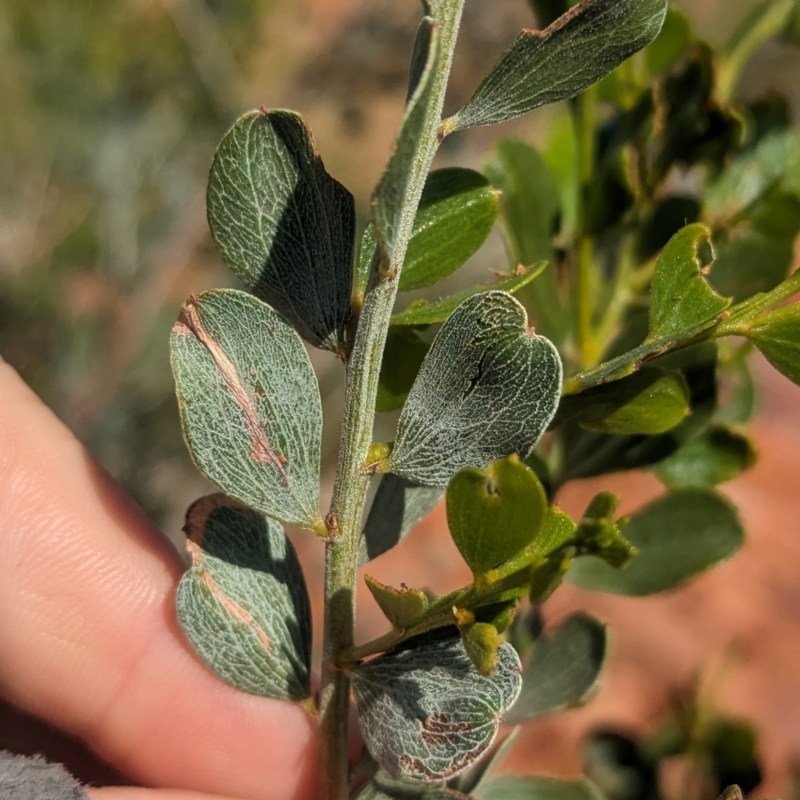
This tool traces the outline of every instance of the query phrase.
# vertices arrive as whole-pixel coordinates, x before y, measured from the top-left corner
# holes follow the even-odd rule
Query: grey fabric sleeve
[[[62,765],[50,763],[40,756],[27,757],[12,754],[5,751],[0,751],[0,800],[88,800],[88,797],[79,784],[66,770]]]

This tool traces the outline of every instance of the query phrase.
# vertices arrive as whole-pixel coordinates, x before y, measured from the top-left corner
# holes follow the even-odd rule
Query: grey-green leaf
[[[311,344],[336,351],[340,349],[342,332],[350,307],[355,220],[354,199],[348,190],[326,172],[310,132],[300,115],[290,111],[251,111],[237,121],[221,142],[210,171],[207,195],[207,208],[210,230],[225,263],[251,292],[271,305]]]
[[[325,528],[319,512],[319,486],[322,413],[317,381],[302,341],[279,315],[255,297],[237,290],[215,290],[188,299],[171,334],[171,357],[184,436],[195,464],[207,477],[229,495],[281,521],[322,532]]]
[[[704,225],[696,223],[684,227],[671,238],[659,256],[651,283],[651,297],[649,339],[655,340],[693,331],[699,331],[712,325],[730,304],[730,299],[719,296],[708,283],[703,273],[702,248],[710,248],[710,232]]]
[[[575,613],[562,623],[552,636],[542,634],[534,643],[532,656],[524,668],[522,689],[519,697],[507,715],[508,722],[518,722],[581,705],[591,696],[597,687],[608,651],[608,632],[606,626],[594,618],[584,613]]]
[[[500,277],[492,283],[476,285],[450,296],[431,302],[423,299],[413,302],[403,311],[393,315],[391,319],[391,326],[426,326],[443,322],[468,298],[490,291],[500,291],[515,294],[540,276],[547,267],[546,262],[539,262],[530,269],[520,268],[512,275]]]
[[[431,17],[424,17],[420,25],[415,50],[417,54],[425,52],[424,66],[419,69],[413,92],[407,104],[406,110],[391,158],[373,194],[371,203],[372,217],[376,235],[386,259],[386,266],[397,266],[395,248],[399,236],[402,213],[405,207],[413,170],[419,162],[418,153],[434,84],[439,53],[438,38],[438,26]],[[419,58],[415,56],[415,63],[419,64]]]
[[[397,475],[387,474],[382,476],[363,529],[360,547],[360,563],[365,563],[389,550],[401,541],[414,525],[427,515],[437,505],[443,494],[443,488],[424,486],[410,481]]]
[[[512,119],[544,105],[574,97],[615,69],[619,64],[654,40],[661,29],[668,5],[667,0],[584,0],[542,31],[525,29],[505,52],[464,108],[443,124],[446,133],[472,126],[497,123]]]
[[[177,611],[180,625],[197,653],[210,669],[227,683],[242,691],[278,699],[298,701],[309,697],[311,622],[309,601],[301,568],[293,548],[280,524],[219,494],[201,498],[188,509],[185,528],[192,565],[182,578],[177,589]]]
[[[553,778],[502,774],[497,776],[491,776],[479,784],[472,795],[477,800],[604,800],[604,797],[593,784],[585,780],[571,782]]]
[[[393,777],[433,781],[446,780],[462,771],[490,746],[497,732],[500,717],[515,700],[519,692],[521,666],[515,650],[507,643],[499,648],[497,666],[490,677],[482,677],[472,664],[459,637],[414,643],[404,649],[385,654],[356,668],[352,677],[361,731],[371,756]]]
[[[743,544],[744,532],[735,508],[718,493],[706,488],[687,487],[678,489],[650,504],[634,515],[624,529],[624,537],[638,550],[637,554],[625,568],[617,570],[595,557],[578,558],[567,576],[568,580],[583,588],[630,596],[644,596],[676,587],[695,575],[732,556]]]
[[[526,311],[513,297],[505,293],[493,291],[471,297],[459,306],[439,331],[423,363],[400,416],[395,445],[389,460],[390,471],[424,485],[444,487],[455,473],[466,467],[484,468],[490,461],[515,453],[526,457],[547,427],[555,412],[560,397],[562,370],[559,354],[550,341],[528,329]]]

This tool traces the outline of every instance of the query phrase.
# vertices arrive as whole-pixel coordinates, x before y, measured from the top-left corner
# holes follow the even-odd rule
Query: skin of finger
[[[90,800],[241,800],[230,796],[212,795],[186,790],[154,789],[148,789],[133,787],[107,787],[105,788],[93,788],[85,790]]]
[[[6,364],[0,361],[0,642],[0,694],[15,705],[82,739],[101,757],[137,782],[151,786],[185,788],[258,800],[304,800],[315,796],[316,721],[293,704],[242,694],[223,684],[202,666],[185,642],[175,619],[174,588],[184,568],[177,554],[66,429]]]

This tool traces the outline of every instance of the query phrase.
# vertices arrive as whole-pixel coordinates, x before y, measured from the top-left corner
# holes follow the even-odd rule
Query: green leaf
[[[673,487],[697,485],[715,485],[732,479],[753,466],[756,462],[757,456],[754,446],[748,437],[734,429],[720,425],[714,425],[709,427],[698,436],[690,440],[671,456],[658,464],[652,471],[668,486]]]
[[[399,291],[410,291],[431,286],[456,271],[486,240],[494,224],[499,208],[499,194],[482,175],[472,170],[460,168],[447,168],[432,172],[427,179],[415,220],[399,283]]]
[[[549,637],[543,634],[534,644],[532,657],[523,670],[523,684],[519,698],[506,716],[508,722],[519,722],[584,704],[597,687],[608,651],[608,632],[606,626],[587,614],[577,613],[571,616]]]
[[[354,800],[470,800],[469,796],[450,788],[416,780],[397,780],[388,775],[384,770],[379,770],[360,791]]]
[[[423,592],[405,587],[401,589],[396,589],[383,584],[370,576],[364,575],[365,582],[373,597],[383,613],[394,627],[400,629],[407,627],[417,619],[428,607],[428,598]]]
[[[668,8],[660,33],[644,51],[645,64],[650,75],[654,77],[665,71],[676,62],[679,57],[685,52],[691,41],[691,26],[685,15],[672,8]]]
[[[442,124],[446,133],[472,126],[496,123],[515,118],[543,105],[575,97],[614,69],[633,54],[654,40],[661,28],[667,8],[667,0],[586,0],[555,21],[543,31],[524,30],[506,51],[465,107]]]
[[[581,780],[573,782],[547,777],[520,776],[508,774],[501,774],[482,781],[474,791],[472,796],[478,800],[604,800],[603,796],[592,784],[585,780]]]
[[[471,297],[491,291],[499,291],[514,294],[540,276],[547,266],[545,262],[540,262],[530,269],[519,268],[513,275],[499,277],[494,282],[476,285],[450,296],[434,302],[419,300],[412,303],[403,311],[392,315],[391,326],[425,326],[445,322],[464,301]]]
[[[639,553],[624,569],[616,570],[595,557],[578,558],[567,576],[570,581],[583,588],[625,595],[642,596],[674,588],[695,575],[732,556],[742,545],[744,533],[734,507],[720,495],[709,489],[686,487],[674,491],[634,514],[624,530],[625,536]]]
[[[626,378],[604,384],[575,395],[567,396],[563,400],[556,418],[556,425],[560,418],[575,418],[584,429],[611,434],[659,434],[670,430],[682,421],[690,411],[689,400],[689,390],[683,377],[679,371],[666,372],[655,367],[646,367]]]
[[[425,485],[445,486],[456,472],[467,467],[483,468],[494,459],[516,453],[525,458],[547,427],[556,409],[560,395],[562,373],[560,357],[552,343],[528,330],[525,310],[512,296],[501,292],[487,292],[468,299],[459,306],[439,331],[423,363],[400,416],[395,445],[389,460],[390,471]]]
[[[421,364],[429,349],[429,344],[423,341],[412,329],[401,327],[389,331],[382,361],[376,404],[376,411],[380,413],[394,411],[402,406],[418,373]]]
[[[649,339],[655,340],[691,331],[699,331],[711,326],[731,303],[730,299],[721,297],[709,286],[702,271],[704,267],[701,248],[710,246],[710,232],[703,224],[693,224],[685,227],[671,238],[658,258],[651,284],[650,330]]]
[[[800,304],[793,304],[768,313],[756,319],[743,332],[755,345],[771,365],[795,384],[800,385]]]
[[[360,563],[365,563],[389,550],[401,541],[414,525],[426,516],[437,505],[443,494],[443,488],[420,485],[399,476],[385,473],[382,477],[363,528],[360,549]]]
[[[188,509],[185,528],[192,565],[180,580],[177,591],[178,620],[189,641],[205,664],[223,680],[241,691],[279,699],[298,701],[310,696],[311,613],[303,573],[293,548],[280,524],[220,494],[202,497]]]
[[[413,642],[408,647],[382,655],[355,668],[351,676],[362,735],[370,754],[392,776],[428,781],[440,781],[453,777],[472,763],[494,741],[500,717],[515,700],[519,691],[521,666],[515,650],[506,643],[499,648],[497,666],[490,677],[481,676],[470,661],[460,637]]]
[[[431,17],[425,17],[421,22],[415,45],[415,57],[425,52],[424,65],[419,71],[413,92],[408,101],[404,117],[388,164],[374,191],[371,202],[371,215],[378,241],[385,256],[385,267],[397,266],[395,248],[400,232],[399,228],[412,176],[412,170],[419,161],[418,154],[424,126],[428,115],[428,108],[433,88],[439,54],[438,37],[438,26]]]
[[[193,460],[203,474],[229,495],[266,514],[287,523],[320,531],[325,529],[319,513],[319,484],[322,417],[318,386],[308,355],[299,337],[278,314],[252,295],[237,290],[214,290],[186,301],[171,336],[171,356],[184,435]]]
[[[527,144],[512,140],[496,142],[494,156],[483,168],[494,186],[501,191],[501,218],[511,260],[516,265],[530,266],[542,260],[553,261],[552,240],[557,228],[561,205],[558,185],[538,152]],[[543,334],[558,341],[568,332],[569,318],[558,295],[555,272],[551,267],[526,292],[527,303]]]
[[[537,554],[544,556],[553,552],[573,538],[577,527],[573,519],[557,505],[549,508],[543,524],[534,541],[534,549]]]
[[[353,196],[325,171],[309,129],[298,114],[286,110],[248,112],[235,123],[220,145],[210,171],[207,196],[208,219],[212,235],[225,263],[250,291],[276,309],[308,342],[334,351],[340,349],[342,331],[350,310],[355,212]]]
[[[492,229],[499,207],[499,195],[482,175],[472,170],[459,168],[447,168],[434,171],[428,175],[415,219],[399,283],[399,292],[410,291],[432,285],[456,271],[483,243]],[[366,285],[377,241],[373,228],[370,224],[364,232],[359,253],[358,284],[362,293]]]
[[[484,573],[508,561],[533,542],[543,524],[548,506],[546,495],[535,473],[515,456],[493,462],[483,470],[472,468],[462,470],[450,481],[446,495],[447,519],[451,535],[462,556],[475,574]]]

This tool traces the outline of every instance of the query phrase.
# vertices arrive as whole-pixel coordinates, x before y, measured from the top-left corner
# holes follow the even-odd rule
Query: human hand
[[[175,618],[174,589],[184,568],[176,552],[10,367],[0,359],[0,697],[83,741],[100,758],[149,789],[112,787],[88,790],[91,800],[216,800],[235,797],[256,800],[308,800],[315,796],[316,723],[306,712],[291,704],[247,695],[228,687],[205,669],[184,640]]]

